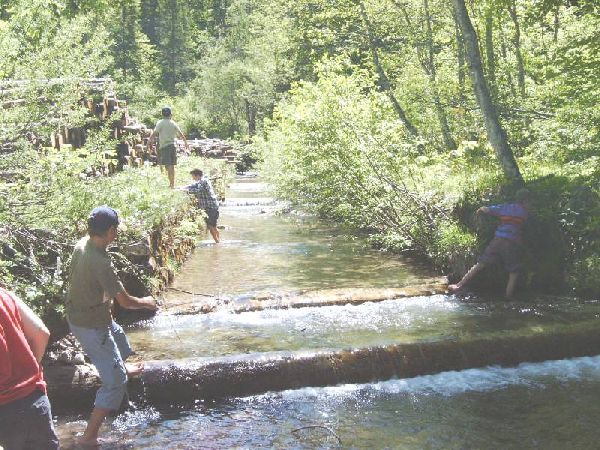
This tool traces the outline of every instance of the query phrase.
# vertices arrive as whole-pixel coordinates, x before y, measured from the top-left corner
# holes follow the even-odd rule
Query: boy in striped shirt
[[[519,276],[523,266],[522,258],[523,246],[522,227],[528,216],[530,205],[530,192],[524,188],[517,191],[515,203],[495,205],[487,207],[481,207],[475,212],[479,215],[486,214],[500,218],[500,224],[497,228],[494,237],[480,257],[477,264],[472,267],[457,284],[453,284],[448,286],[449,292],[456,292],[460,290],[479,272],[486,267],[501,260],[509,274],[506,290],[506,295],[509,299],[513,297]]]

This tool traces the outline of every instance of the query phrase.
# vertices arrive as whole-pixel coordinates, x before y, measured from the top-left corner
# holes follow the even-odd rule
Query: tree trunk
[[[452,136],[446,113],[443,107],[437,85],[437,76],[434,58],[433,35],[431,23],[431,19],[428,0],[423,0],[425,20],[426,22],[426,30],[428,54],[427,64],[429,69],[425,71],[428,73],[433,96],[436,113],[440,126],[445,146],[452,151],[457,148],[456,143]]]
[[[452,15],[454,20],[455,26],[455,35],[457,43],[457,62],[458,66],[457,70],[457,74],[459,90],[459,97],[461,101],[465,102],[465,56],[464,41],[462,35],[461,35],[459,26],[455,11],[452,8]]]
[[[487,73],[491,91],[493,97],[497,97],[496,76],[496,69],[493,39],[493,9],[487,5],[485,15],[485,47],[486,51]]]
[[[554,23],[553,42],[556,43],[556,41],[557,43],[560,24],[560,15],[559,17],[560,11],[560,6],[561,5],[557,4],[554,13]]]
[[[515,0],[511,0],[508,7],[509,13],[513,22],[515,29],[513,40],[513,44],[515,48],[515,54],[517,61],[517,81],[519,89],[520,95],[524,97],[526,95],[525,88],[525,72],[523,59],[521,51],[520,42],[520,28],[517,13]]]
[[[363,4],[361,1],[360,6],[362,18],[366,28],[369,46],[371,51],[372,57],[378,76],[378,85],[388,96],[396,113],[405,126],[408,132],[413,136],[417,136],[418,132],[416,128],[408,118],[404,110],[399,103],[393,92],[393,88],[380,62],[378,52],[375,43],[370,24]]]
[[[500,43],[501,55],[504,60],[506,60],[508,52],[507,53],[506,41],[502,26],[500,28]],[[509,70],[507,73],[507,79],[510,90],[513,97],[518,96],[516,91],[513,77],[511,72]]]
[[[250,140],[256,133],[256,108],[246,99],[244,99],[248,126],[248,133]]]
[[[495,151],[505,175],[511,182],[522,185],[524,183],[514,156],[507,139],[506,133],[502,127],[483,72],[477,37],[466,8],[464,0],[452,0],[465,42],[467,60],[469,65],[476,96],[484,117],[489,140]]]

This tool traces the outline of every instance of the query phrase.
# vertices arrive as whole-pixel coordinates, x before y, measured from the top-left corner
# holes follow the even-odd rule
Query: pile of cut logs
[[[129,115],[127,101],[118,99],[114,91],[114,82],[109,78],[97,78],[86,80],[80,80],[78,85],[81,90],[81,104],[88,110],[88,117],[96,119],[93,126],[97,127],[109,123],[112,135],[118,142],[114,151],[105,151],[102,158],[96,165],[89,167],[81,174],[82,178],[96,176],[107,175],[123,169],[124,166],[139,167],[145,163],[153,165],[157,163],[157,156],[147,145],[152,130]],[[86,127],[63,127],[50,135],[48,140],[35,136],[37,146],[49,146],[59,149],[82,149],[85,145],[88,131],[92,126]],[[237,162],[238,152],[227,142],[217,139],[193,139],[188,142],[192,153],[201,156],[222,159],[233,165]],[[26,99],[14,98],[32,82],[26,79],[0,82],[0,99],[13,98],[2,103],[2,107],[6,109],[26,104]],[[68,80],[58,79],[35,82],[47,85],[63,83]],[[186,151],[183,141],[176,141],[178,151],[182,153]],[[39,102],[50,102],[45,98],[39,98]]]
[[[197,139],[189,140],[188,143],[192,152],[197,155],[201,156],[224,159],[229,163],[234,164],[237,162],[238,153],[234,148],[234,147],[225,141],[218,139],[207,138],[203,139]]]

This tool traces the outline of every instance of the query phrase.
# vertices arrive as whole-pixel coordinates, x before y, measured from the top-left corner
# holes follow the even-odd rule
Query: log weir
[[[378,302],[396,299],[443,294],[447,292],[447,280],[443,277],[428,280],[424,283],[398,288],[343,288],[321,289],[279,293],[267,292],[241,296],[232,299],[216,297],[185,291],[179,291],[188,295],[164,304],[162,308],[167,314],[186,315],[209,313],[221,308],[225,308],[234,313],[254,312],[271,309],[283,309],[343,305],[351,304],[356,305],[368,302]]]
[[[250,395],[295,388],[329,386],[347,383],[364,383],[387,380],[393,378],[406,378],[449,371],[483,367],[491,365],[514,366],[524,362],[537,362],[575,357],[600,355],[600,326],[594,321],[578,324],[576,330],[563,328],[553,332],[518,336],[514,335],[461,341],[453,340],[399,344],[377,347],[333,351],[275,352],[227,357],[153,361],[147,361],[142,379],[131,381],[131,393],[149,404],[156,405],[188,404],[198,399],[216,399],[225,397]],[[90,408],[98,381],[92,375],[70,374],[51,372],[62,369],[50,367],[46,376],[58,382],[49,384],[49,393],[55,410]]]

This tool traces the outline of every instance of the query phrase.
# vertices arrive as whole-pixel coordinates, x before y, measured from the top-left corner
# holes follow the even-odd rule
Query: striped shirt
[[[198,207],[202,209],[218,209],[219,205],[218,200],[214,192],[211,184],[208,179],[203,177],[203,178],[183,188],[196,196],[198,203]]]
[[[501,222],[497,229],[494,236],[520,242],[522,239],[522,229],[523,223],[528,219],[528,212],[520,203],[513,203],[511,204],[506,204],[494,205],[489,207],[489,214],[499,217]]]

